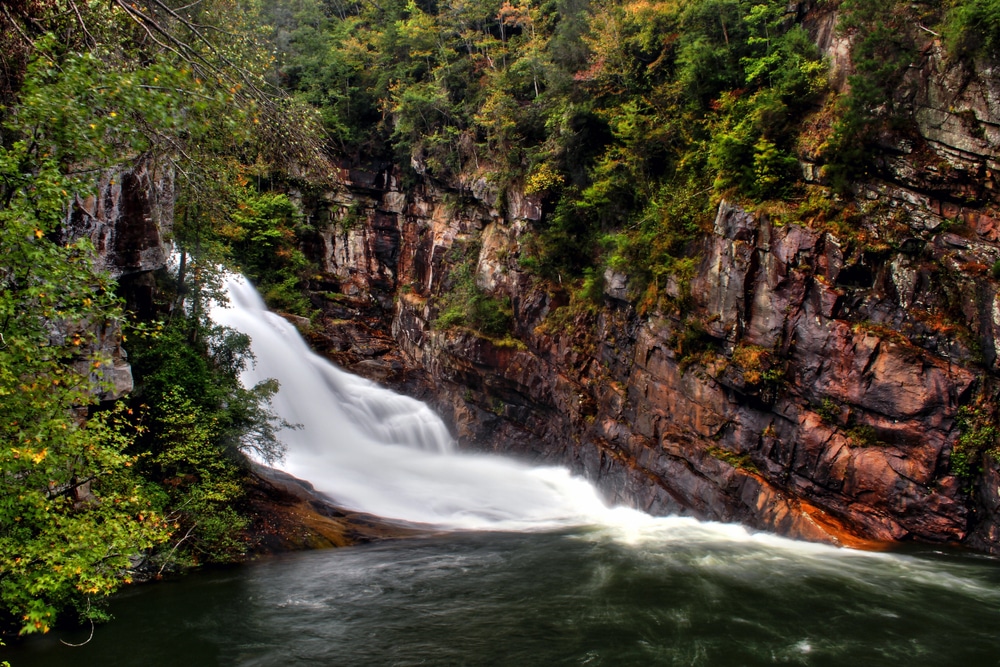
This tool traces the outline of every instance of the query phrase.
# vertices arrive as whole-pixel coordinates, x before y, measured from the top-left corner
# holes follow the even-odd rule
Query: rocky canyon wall
[[[693,276],[674,275],[662,287],[663,299],[641,308],[627,275],[606,270],[600,305],[574,307],[568,287],[538,277],[522,265],[535,226],[543,222],[542,202],[514,190],[501,197],[485,175],[445,185],[426,180],[404,189],[393,166],[340,170],[340,188],[306,204],[317,232],[305,245],[322,270],[312,283],[313,298],[324,314],[312,342],[343,366],[432,400],[464,445],[568,465],[596,482],[612,502],[626,503],[657,514],[678,513],[748,525],[810,540],[865,546],[909,540],[964,544],[999,553],[997,464],[986,457],[982,474],[970,481],[952,475],[951,456],[960,433],[957,411],[987,394],[1000,367],[1000,286],[992,268],[1000,259],[996,195],[998,92],[991,69],[948,66],[939,45],[931,42],[902,90],[919,124],[918,136],[886,137],[880,177],[856,187],[852,228],[721,201],[713,225],[696,244]],[[511,335],[499,338],[437,321],[462,268],[470,270],[479,291],[511,306]],[[845,46],[823,34],[822,16],[813,27],[834,57]],[[805,180],[822,182],[822,169],[803,156]]]

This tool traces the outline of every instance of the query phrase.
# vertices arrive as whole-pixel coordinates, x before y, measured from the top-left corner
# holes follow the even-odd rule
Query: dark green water
[[[930,552],[903,555],[865,554],[746,534],[739,528],[672,519],[638,533],[611,529],[581,529],[557,534],[499,533],[460,534],[288,556],[229,571],[195,575],[176,582],[134,588],[113,603],[114,622],[99,628],[87,647],[72,649],[59,644],[57,634],[6,651],[14,667],[69,665],[133,666],[435,665],[892,665],[1000,665],[1000,563],[988,558]],[[63,634],[66,641],[83,641],[88,632]]]

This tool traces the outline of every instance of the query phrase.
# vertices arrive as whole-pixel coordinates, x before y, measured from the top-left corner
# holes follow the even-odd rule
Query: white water
[[[588,482],[571,476],[564,468],[532,468],[501,457],[457,452],[445,424],[426,405],[343,371],[311,351],[292,325],[266,308],[258,293],[239,275],[227,279],[229,306],[213,306],[212,320],[250,335],[256,362],[244,372],[243,381],[249,386],[268,377],[278,379],[281,388],[273,401],[273,409],[289,423],[302,425],[298,430],[284,429],[279,436],[287,447],[282,469],[309,482],[342,506],[384,517],[457,529],[541,529],[564,525],[644,522],[651,518],[634,510],[606,508]]]

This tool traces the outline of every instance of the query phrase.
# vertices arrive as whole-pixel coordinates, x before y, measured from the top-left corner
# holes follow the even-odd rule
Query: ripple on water
[[[627,544],[592,528],[553,534],[466,533],[291,556],[226,573],[198,575],[177,583],[138,589],[114,603],[115,622],[99,629],[90,645],[72,652],[46,638],[9,658],[18,667],[81,664],[156,667],[179,664],[276,666],[473,665],[860,665],[880,667],[996,664],[996,628],[1000,626],[1000,572],[995,561],[955,556],[865,554],[752,539],[742,535],[730,542],[711,532],[689,533],[687,542],[674,539]],[[85,640],[70,633],[66,641]]]

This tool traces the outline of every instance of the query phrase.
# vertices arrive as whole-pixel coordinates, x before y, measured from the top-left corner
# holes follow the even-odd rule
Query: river
[[[252,287],[235,277],[228,283],[232,308],[215,307],[212,318],[252,335],[257,363],[243,377],[248,384],[273,376],[283,385],[273,405],[285,419],[302,427],[281,433],[289,448],[283,468],[309,480],[347,508],[437,527],[433,536],[272,558],[245,567],[195,574],[176,581],[128,589],[111,602],[114,621],[98,628],[85,647],[66,647],[88,639],[89,629],[35,638],[5,652],[13,666],[162,666],[605,665],[833,665],[898,667],[1000,665],[1000,560],[972,554],[913,547],[908,553],[868,553],[794,541],[733,526],[678,517],[656,518],[626,508],[606,508],[590,485],[559,468],[534,468],[507,459],[458,453],[443,423],[427,406],[349,375],[311,353],[291,325],[267,311]]]
[[[113,601],[114,622],[98,628],[90,644],[69,649],[57,641],[84,642],[89,631],[46,636],[19,647],[12,659],[14,667],[97,666],[109,667],[482,665],[704,665],[971,666],[1000,664],[1000,569],[996,561],[976,556],[925,551],[903,555],[864,553],[751,534],[741,528],[674,518],[640,531],[585,527],[553,532],[474,532],[291,555],[229,570],[201,573],[176,581],[134,588]]]

